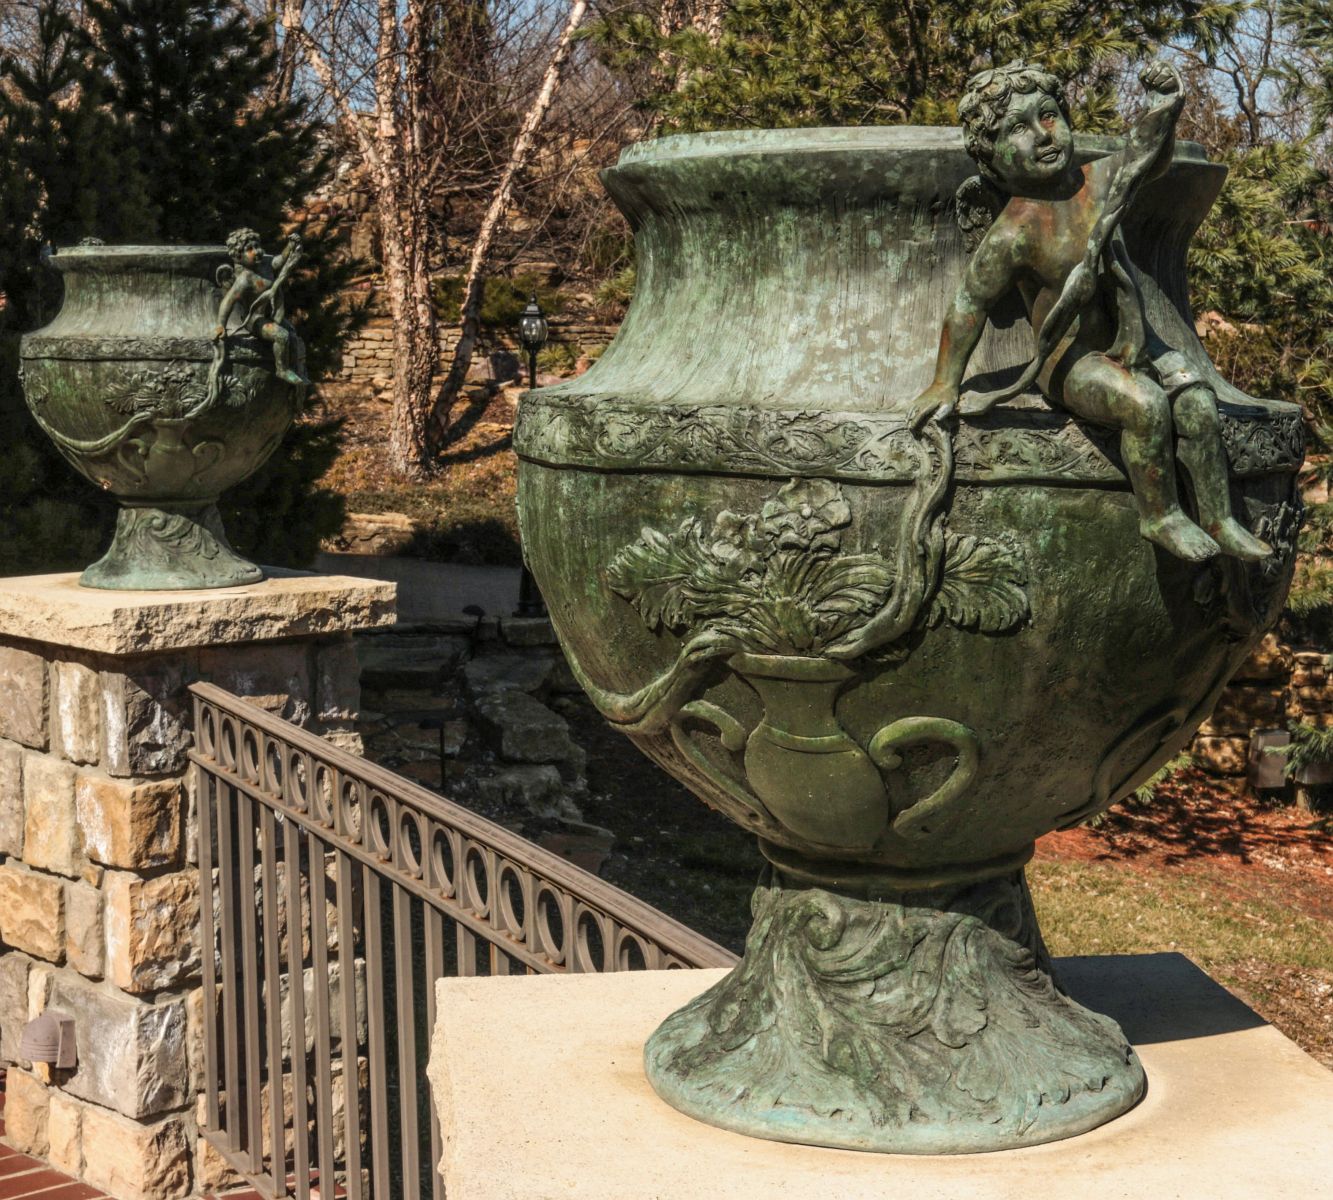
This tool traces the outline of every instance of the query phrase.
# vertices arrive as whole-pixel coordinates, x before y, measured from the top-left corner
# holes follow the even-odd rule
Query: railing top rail
[[[352,754],[215,685],[198,682],[189,688],[196,701],[196,724],[200,705],[208,705],[306,754],[335,771],[416,810],[555,885],[590,906],[613,915],[621,924],[642,930],[678,959],[695,966],[734,966],[737,958],[723,947],[602,879],[467,809],[383,767]],[[207,771],[224,769],[219,758],[203,752],[197,728],[194,748],[190,752],[191,760]]]

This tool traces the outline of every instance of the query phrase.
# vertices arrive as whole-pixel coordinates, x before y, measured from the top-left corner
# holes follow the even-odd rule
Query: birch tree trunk
[[[512,199],[515,181],[526,164],[536,141],[536,136],[550,108],[571,53],[573,36],[586,16],[588,0],[573,0],[567,19],[553,51],[537,94],[522,123],[508,160],[479,229],[473,248],[463,289],[461,334],[447,375],[434,404],[430,433],[431,450],[438,451],[447,440],[451,410],[466,378],[479,333],[479,317],[487,264],[495,236]]]

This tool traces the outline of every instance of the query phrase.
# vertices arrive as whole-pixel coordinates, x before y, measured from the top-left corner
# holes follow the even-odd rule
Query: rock
[[[270,569],[264,582],[245,587],[205,591],[128,592],[79,587],[77,574],[0,578],[0,625],[9,637],[114,655],[150,654],[191,647],[260,642],[337,633],[392,624],[395,618],[395,585],[389,582]],[[25,740],[5,730],[4,705],[15,713],[22,711],[34,734],[33,713],[45,713],[44,666],[39,679],[31,653],[0,650],[0,735]],[[24,743],[39,749],[46,745],[44,735]],[[25,708],[8,702],[22,689]]]
[[[91,764],[98,762],[101,745],[100,716],[100,686],[98,673],[83,663],[60,661],[54,663],[51,675],[51,717],[52,749],[71,762]]]
[[[1200,734],[1207,736],[1247,736],[1255,728],[1284,725],[1285,711],[1285,697],[1282,691],[1263,686],[1229,686],[1222,694],[1213,713],[1200,729]]]
[[[59,962],[64,956],[64,885],[61,879],[48,875],[32,872],[9,862],[0,867],[0,941],[46,961]]]
[[[1280,642],[1277,635],[1271,632],[1266,635],[1233,677],[1233,682],[1253,682],[1285,679],[1291,672],[1293,664],[1292,650]]]
[[[0,736],[35,749],[45,749],[48,743],[47,736],[48,683],[46,662],[39,654],[8,646],[0,646]]]
[[[46,1086],[31,1074],[11,1066],[6,1077],[4,1114],[5,1138],[15,1150],[45,1159],[49,1151],[49,1116],[50,1094]]]
[[[57,1090],[51,1090],[49,1097],[48,1138],[49,1142],[48,1161],[53,1168],[75,1178],[81,1176],[83,1168],[82,1145],[82,1118],[85,1105]]]
[[[183,1121],[178,1115],[147,1125],[112,1113],[89,1107],[83,1114],[82,1149],[85,1162],[84,1181],[121,1200],[176,1200],[191,1194],[190,1152]]]
[[[470,651],[468,639],[458,636],[420,633],[416,634],[402,633],[361,638],[356,641],[356,652],[360,667],[360,687],[384,689],[413,687],[433,689],[439,686],[446,673],[452,673]]]
[[[597,875],[614,848],[615,836],[610,830],[588,825],[572,825],[568,828],[550,830],[537,835],[537,844],[593,874]]]
[[[67,964],[85,977],[101,977],[104,971],[103,894],[98,889],[82,881],[65,884],[65,953]]]
[[[477,725],[501,757],[514,762],[535,763],[558,763],[575,758],[575,747],[565,720],[530,695],[519,691],[507,691],[483,695],[476,703]]]
[[[25,822],[22,787],[22,762],[25,754],[18,744],[8,741],[0,741],[0,857],[8,856],[21,857],[23,852],[23,839]]]
[[[321,726],[336,722],[350,722],[356,719],[360,705],[361,686],[360,681],[361,668],[356,644],[349,638],[321,648],[317,651],[315,680],[314,713],[316,720]]]
[[[556,818],[565,817],[579,818],[581,814],[573,808],[564,793],[563,782],[558,768],[548,764],[506,767],[476,782],[476,791],[479,799],[492,807],[524,811],[536,817]]]
[[[143,879],[127,872],[109,872],[105,879],[107,976],[113,984],[131,993],[154,991],[175,986],[195,976],[200,968],[198,876],[193,870]]]
[[[176,864],[180,859],[183,799],[181,785],[178,779],[139,782],[110,778],[97,773],[88,772],[79,774],[75,786],[75,808],[86,855],[94,861],[109,866],[141,871]]]
[[[391,556],[402,552],[421,536],[424,527],[421,522],[400,513],[347,513],[340,531],[330,539],[331,549],[344,553],[374,556]]]
[[[245,1182],[206,1138],[196,1138],[195,1171],[195,1189],[202,1195],[209,1196],[244,1187]]]
[[[201,678],[214,683],[283,719],[298,725],[308,725],[312,715],[312,692],[310,646],[306,641],[284,643],[218,647],[200,650],[199,669]]]
[[[18,1061],[21,1032],[28,1019],[29,973],[32,961],[16,950],[0,956],[0,1062],[11,1063]]]
[[[553,628],[549,619],[545,617],[501,617],[500,622],[500,631],[502,639],[511,646],[523,648],[546,646],[555,646],[557,642]]]
[[[465,687],[474,701],[503,692],[536,693],[546,685],[552,672],[556,657],[549,654],[486,654],[472,659],[463,666],[461,673]]]
[[[102,673],[103,724],[105,741],[104,767],[114,777],[178,774],[186,767],[186,754],[191,743],[192,716],[185,687],[193,681],[181,659],[158,655],[120,670]]]
[[[27,865],[71,876],[79,876],[83,860],[81,841],[75,809],[75,766],[38,752],[28,752],[23,767],[24,803],[25,807],[24,860]]]
[[[102,985],[87,982],[69,972],[58,972],[53,982],[48,1003],[51,1008],[75,1018],[79,1064],[61,1086],[67,1093],[139,1119],[184,1106],[189,1100],[185,999],[180,996],[155,1005],[111,992]],[[92,1162],[85,1125],[85,1157]]]
[[[1249,737],[1196,737],[1191,748],[1196,762],[1211,774],[1222,777],[1242,775],[1246,774],[1248,763]]]

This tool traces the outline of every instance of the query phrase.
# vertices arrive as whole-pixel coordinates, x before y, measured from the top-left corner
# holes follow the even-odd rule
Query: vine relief
[[[602,396],[534,395],[524,398],[514,442],[520,457],[553,464],[608,469],[656,468],[692,471],[727,471],[774,476],[820,474],[850,481],[911,482],[917,465],[915,438],[901,416],[889,413],[757,409],[717,405],[646,406]],[[1026,409],[962,421],[955,430],[956,475],[961,482],[1049,481],[1067,485],[1124,483],[1115,434],[1055,412]],[[1223,407],[1219,414],[1232,474],[1238,477],[1296,471],[1303,457],[1301,414],[1279,409],[1231,411]]]

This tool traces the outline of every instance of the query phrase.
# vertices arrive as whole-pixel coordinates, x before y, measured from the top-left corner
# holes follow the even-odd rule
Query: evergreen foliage
[[[969,72],[1022,57],[1042,61],[1050,70],[1077,82],[1084,128],[1104,128],[1114,123],[1114,80],[1125,61],[1140,58],[1163,42],[1183,42],[1207,49],[1228,35],[1246,6],[1244,0],[1083,3],[1072,0],[847,0],[828,5],[816,0],[734,0],[715,44],[694,28],[663,33],[648,8],[629,6],[593,27],[590,33],[612,65],[649,81],[642,104],[660,118],[659,132],[690,132],[719,129],[857,124],[953,123],[955,101]]]
[[[60,279],[40,263],[42,247],[74,244],[88,235],[112,242],[221,243],[233,227],[254,226],[272,250],[279,247],[301,202],[329,175],[330,163],[320,144],[321,130],[299,101],[272,98],[270,87],[277,64],[265,27],[228,0],[86,0],[84,28],[74,27],[61,0],[42,0],[36,11],[36,53],[30,62],[9,58],[0,67],[0,145],[10,169],[0,184],[0,284],[9,300],[5,323],[9,338],[47,322],[59,307]],[[84,566],[107,540],[115,508],[89,486],[77,482],[23,409],[10,350],[0,368],[0,406],[14,431],[0,502],[0,571],[27,571]],[[266,467],[226,497],[224,518],[238,549],[265,562],[305,562],[342,519],[337,498],[314,487],[336,451],[336,423],[318,418],[313,406]],[[342,231],[297,220],[309,248],[302,271],[289,288],[289,307],[301,325],[312,373],[328,369],[341,339],[361,317],[327,302],[350,280],[354,265],[336,258]]]

